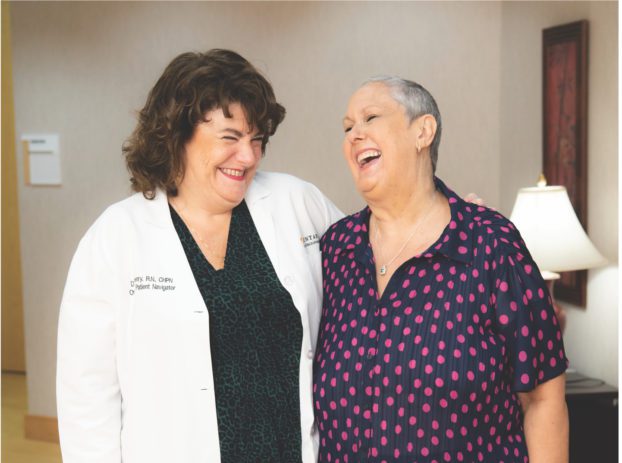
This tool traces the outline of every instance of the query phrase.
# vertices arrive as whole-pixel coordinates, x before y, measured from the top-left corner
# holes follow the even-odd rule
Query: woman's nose
[[[349,142],[352,143],[356,141],[364,138],[365,134],[364,126],[363,122],[359,122],[352,125],[351,129],[348,131],[346,136]]]
[[[257,142],[253,141],[247,143],[242,143],[238,151],[238,156],[239,160],[247,165],[252,165],[256,160],[258,156],[258,151],[260,156],[261,149]]]

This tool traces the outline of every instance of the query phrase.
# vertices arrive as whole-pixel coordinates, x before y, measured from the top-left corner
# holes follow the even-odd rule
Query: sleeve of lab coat
[[[80,243],[71,264],[60,309],[57,360],[57,409],[63,463],[121,463],[121,397],[116,364],[116,322],[120,295],[119,278],[105,248],[110,243],[101,227],[96,223],[87,233]]]

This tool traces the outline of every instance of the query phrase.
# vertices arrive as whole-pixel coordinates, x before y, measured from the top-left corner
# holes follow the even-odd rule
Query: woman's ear
[[[423,149],[427,148],[431,145],[437,130],[437,123],[434,117],[429,114],[425,114],[417,119],[415,128],[417,131],[416,140],[416,144],[417,152],[419,152]]]

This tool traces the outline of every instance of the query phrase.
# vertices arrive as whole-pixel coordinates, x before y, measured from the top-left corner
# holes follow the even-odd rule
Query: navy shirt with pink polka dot
[[[435,177],[436,188],[448,198],[452,218],[440,237],[428,250],[402,264],[392,276],[381,298],[377,292],[375,263],[368,237],[369,208],[335,223],[321,240],[324,287],[323,313],[314,368],[314,405],[320,440],[319,461],[336,463],[361,462],[528,462],[518,392],[528,391],[565,371],[567,363],[558,322],[545,283],[513,224],[494,210],[464,202]]]

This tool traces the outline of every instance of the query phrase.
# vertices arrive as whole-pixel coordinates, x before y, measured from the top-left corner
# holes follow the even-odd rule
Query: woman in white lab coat
[[[272,88],[248,61],[230,50],[212,50],[206,53],[186,53],[174,58],[151,91],[136,128],[123,149],[136,194],[106,209],[81,240],[71,265],[61,307],[59,327],[57,393],[61,446],[64,463],[277,462],[316,462],[317,448],[312,409],[311,371],[321,307],[321,277],[318,241],[328,226],[343,215],[314,186],[287,175],[256,172],[268,141],[285,115],[284,108],[276,102]]]

